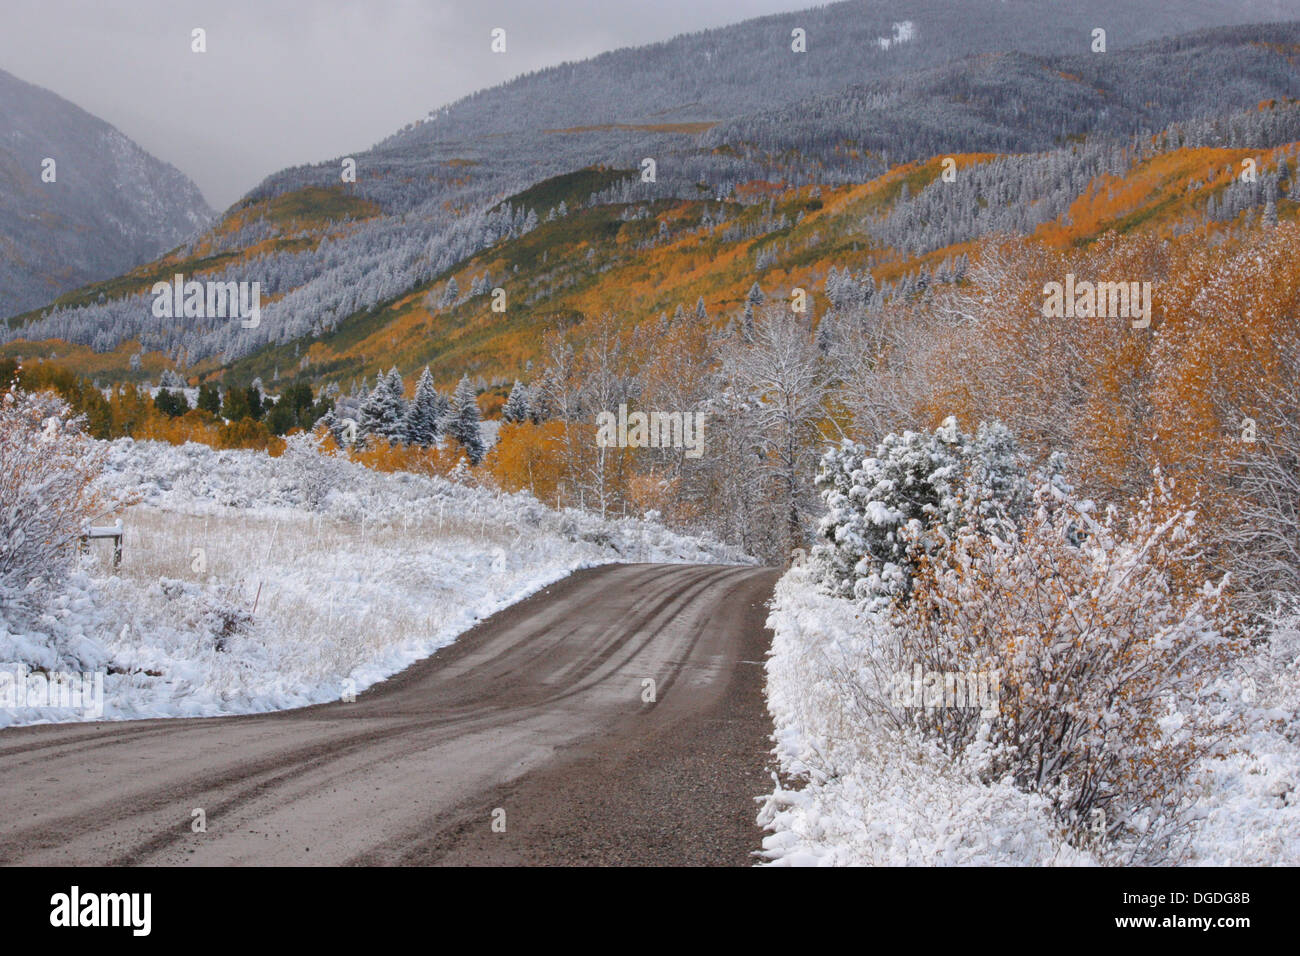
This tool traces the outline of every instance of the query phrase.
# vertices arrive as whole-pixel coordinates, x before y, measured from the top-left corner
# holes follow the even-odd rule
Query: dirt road
[[[765,608],[778,572],[768,569],[620,564],[579,572],[479,625],[452,645],[348,702],[246,717],[50,725],[0,731],[0,864],[748,864],[760,843],[754,797],[766,790],[770,725],[762,697]],[[202,810],[207,832],[194,832],[195,810]]]

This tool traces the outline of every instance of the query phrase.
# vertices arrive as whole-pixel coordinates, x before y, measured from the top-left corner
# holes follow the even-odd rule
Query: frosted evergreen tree
[[[505,422],[515,424],[521,423],[529,418],[529,397],[527,387],[516,380],[502,410],[502,418]]]
[[[439,437],[444,409],[443,404],[445,400],[438,393],[429,368],[426,366],[417,383],[414,397],[407,412],[406,425],[406,441],[411,444],[426,447],[434,447]]]
[[[828,355],[832,350],[834,343],[834,332],[832,322],[832,318],[829,314],[824,316],[817,326],[816,333],[816,344],[822,355]]]
[[[876,291],[876,286],[874,278],[869,271],[863,270],[859,279],[859,294],[860,300],[863,305],[870,303]]]
[[[471,464],[476,465],[480,463],[486,451],[482,439],[479,426],[481,416],[477,402],[475,390],[466,373],[462,378],[455,389],[451,403],[451,412],[447,428],[448,434],[459,442],[465,450]]]
[[[376,386],[360,404],[358,429],[360,436],[375,436],[384,438],[391,442],[399,442],[405,439],[407,412],[401,377],[394,366],[386,376],[378,376]]]
[[[1263,211],[1261,220],[1263,225],[1270,227],[1278,226],[1278,216],[1275,199],[1270,195],[1267,200]]]
[[[742,331],[745,341],[752,341],[755,335],[754,312],[756,307],[761,306],[766,298],[756,280],[747,294],[744,310]]]
[[[702,295],[697,300],[695,308],[695,316],[696,320],[702,323],[708,321],[708,314]]]
[[[824,456],[815,482],[828,509],[818,528],[823,542],[813,549],[813,565],[831,592],[863,600],[877,608],[909,595],[922,553],[912,549],[909,531],[920,531],[923,550],[958,533],[960,523],[975,518],[990,531],[1015,525],[1027,512],[1035,483],[1046,482],[1068,492],[1061,475],[1063,461],[1055,455],[1044,469],[1032,469],[1008,429],[998,423],[981,423],[975,435],[963,433],[951,416],[932,434],[909,432],[887,435],[871,456],[864,447],[847,441]]]
[[[454,305],[459,296],[459,290],[455,278],[449,278],[440,301],[440,306],[445,308]]]
[[[165,369],[161,375],[159,383],[161,388],[170,389],[182,389],[188,386],[182,377],[172,369]]]

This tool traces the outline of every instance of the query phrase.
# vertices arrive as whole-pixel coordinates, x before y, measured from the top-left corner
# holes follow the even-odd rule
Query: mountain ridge
[[[952,7],[920,0],[914,3],[851,3],[762,18],[653,45],[641,69],[619,86],[640,89],[641,99],[615,110],[583,101],[585,86],[574,83],[566,105],[540,95],[533,74],[451,104],[437,120],[399,131],[370,152],[356,154],[358,183],[341,184],[337,162],[295,167],[275,173],[228,211],[217,228],[130,275],[64,298],[47,320],[30,314],[0,330],[0,341],[57,337],[108,353],[129,340],[206,375],[292,344],[296,353],[446,276],[498,242],[523,236],[547,210],[511,205],[535,186],[583,169],[621,170],[582,200],[630,205],[666,200],[742,201],[751,182],[862,183],[880,176],[892,163],[923,159],[946,149],[965,153],[1034,151],[1053,147],[1098,126],[1119,139],[1169,123],[1253,106],[1259,100],[1299,94],[1293,47],[1300,44],[1297,24],[1232,26],[1129,45],[1146,34],[1134,27],[1167,5],[1098,3],[1083,12],[1045,1],[965,4],[960,13],[976,22],[996,13],[977,36],[955,40],[935,26]],[[765,108],[701,128],[626,124],[656,106],[662,119],[685,105],[708,104],[688,79],[666,93],[637,87],[643,73],[679,77],[662,54],[727,42],[733,59],[752,47],[788,51],[788,26],[808,23],[810,49],[863,9],[870,12],[828,60],[856,57],[863,37],[880,39],[904,11],[916,16],[914,39],[862,58],[891,65],[866,85],[845,82],[843,71],[826,73],[834,87],[782,105],[753,90],[747,74],[733,77],[725,96],[758,96]],[[245,331],[237,323],[189,329],[148,316],[148,281],[169,269],[216,280],[259,279],[266,303],[262,327]],[[1235,70],[1249,78],[1220,86],[1161,79],[1175,61],[1183,68]],[[623,63],[640,47],[538,72],[547,82]],[[1048,10],[1061,14],[1010,40],[990,36],[1027,13]],[[1113,53],[1090,56],[1086,26],[1100,17],[1109,23]],[[1006,97],[996,70],[979,81],[979,57],[1021,66]],[[502,107],[503,90],[548,104],[526,115],[527,127],[511,128],[520,111]],[[950,99],[967,82],[989,100],[983,116]],[[843,142],[841,127],[870,126],[883,127],[877,142]],[[893,99],[889,110],[850,108],[858,90]],[[806,137],[794,114],[814,107],[824,129]],[[1166,8],[1192,11],[1189,22],[1211,18],[1214,5],[1189,1]],[[949,50],[996,43],[1014,49],[971,52],[954,63],[946,60]],[[640,182],[637,169],[646,155],[658,160],[657,182]],[[1075,49],[1073,54],[1026,53],[1020,45]],[[1090,84],[1066,77],[1055,63],[1105,82]],[[1025,118],[1028,104],[1045,107],[1036,126]],[[306,210],[296,218],[283,212],[286,205]],[[810,66],[809,89],[822,82]],[[1118,93],[1122,110],[1107,105]]]
[[[173,166],[147,153],[118,129],[54,93],[0,71],[0,318],[45,304],[59,294],[93,281],[117,275],[171,248],[206,226],[213,214],[197,187]]]

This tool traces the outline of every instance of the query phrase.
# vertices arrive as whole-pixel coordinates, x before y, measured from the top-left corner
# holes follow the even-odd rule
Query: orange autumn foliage
[[[557,452],[564,428],[563,423],[551,422],[540,424],[527,423],[502,423],[496,443],[486,456],[484,466],[503,489],[512,492],[526,490],[543,502],[556,502],[561,475],[561,461]]]

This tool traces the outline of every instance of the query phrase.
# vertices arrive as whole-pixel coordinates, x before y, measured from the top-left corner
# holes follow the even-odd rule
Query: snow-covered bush
[[[210,590],[205,596],[203,611],[203,624],[212,638],[214,649],[220,652],[227,651],[230,638],[247,633],[253,623],[252,613],[242,602],[238,586],[224,582]]]
[[[813,549],[812,564],[830,593],[864,600],[877,609],[908,596],[916,570],[915,562],[940,530],[950,535],[960,522],[978,516],[982,525],[1017,519],[1027,508],[1033,483],[1029,464],[1018,451],[1013,435],[998,423],[981,423],[974,435],[963,433],[951,416],[933,434],[910,432],[889,435],[878,445],[875,456],[867,456],[862,446],[847,441],[824,456],[816,482],[829,511],[818,527],[824,542]],[[1055,460],[1048,469],[1053,474],[1060,470]]]
[[[301,432],[288,436],[285,441],[285,448],[280,457],[280,473],[285,490],[309,509],[316,510],[320,508],[329,492],[339,485],[344,479],[344,472],[339,459],[324,450],[324,440],[327,433],[323,429],[319,431]]]
[[[1147,863],[1178,859],[1180,838],[1186,837],[1192,769],[1232,731],[1231,721],[1222,718],[1216,688],[1229,664],[1246,647],[1227,599],[1227,580],[1206,584],[1197,577],[1204,551],[1191,512],[1177,507],[1158,475],[1155,490],[1125,519],[1112,510],[1099,522],[1052,485],[1041,486],[1021,527],[981,533],[976,515],[937,545],[913,527],[904,532],[915,573],[908,602],[894,602],[892,664],[906,674],[917,664],[924,674],[996,673],[994,708],[953,707],[946,699],[909,700],[901,719],[953,752],[972,758],[986,782],[1011,780],[1019,789],[1046,797],[1075,845],[1095,844],[1101,852],[1122,852],[1126,860]]]
[[[0,397],[0,617],[15,619],[38,610],[44,596],[62,582],[72,561],[79,536],[104,503],[90,486],[102,469],[103,451],[81,431],[80,421],[72,416],[67,405],[51,393],[27,393],[12,385]]]
[[[1022,866],[1090,865],[1097,861],[1088,851],[1066,844],[1043,796],[1022,791],[1007,781],[982,782],[965,761],[955,760],[908,725],[899,725],[870,701],[888,697],[891,673],[870,665],[891,637],[880,621],[852,601],[826,595],[811,578],[810,569],[795,567],[777,583],[769,625],[775,634],[767,665],[767,696],[774,723],[775,752],[782,774],[760,811],[758,824],[773,831],[763,840],[763,856],[780,865],[961,866],[1017,865]]]

